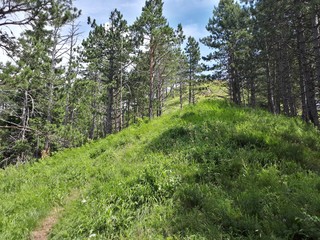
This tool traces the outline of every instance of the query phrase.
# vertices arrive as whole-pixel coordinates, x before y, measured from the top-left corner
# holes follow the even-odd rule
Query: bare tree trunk
[[[108,97],[107,98],[107,105],[106,122],[106,134],[111,134],[113,129],[112,127],[113,105],[113,100],[114,94],[113,87],[111,86],[109,86],[107,90]]]
[[[229,57],[229,75],[231,86],[231,90],[230,88],[232,99],[232,100],[235,104],[240,105],[241,103],[241,91],[239,77],[237,72],[235,68],[234,67],[234,56],[233,52],[230,52]]]
[[[268,105],[268,109],[271,113],[275,113],[274,104],[274,96],[272,83],[271,79],[270,70],[270,60],[268,55],[267,54],[266,65],[266,71],[267,87],[267,91]]]
[[[189,65],[189,106],[192,102],[192,67],[190,62]]]
[[[251,74],[249,75],[251,75],[250,80],[250,106],[254,108],[256,107],[256,85],[254,80],[253,71],[252,71],[253,69],[250,70]]]
[[[47,123],[51,124],[53,119],[52,118],[52,114],[54,98],[54,84],[56,76],[55,77],[56,60],[58,52],[57,50],[60,27],[56,27],[53,31],[53,48],[51,54],[51,59],[50,74],[49,74],[47,86],[48,86],[48,94],[47,111],[47,115],[46,117]],[[44,150],[48,155],[50,151],[50,132],[46,132],[45,137],[45,143]]]
[[[91,124],[89,132],[89,139],[94,139],[95,135],[94,137],[94,133],[96,128],[96,119],[97,115],[95,110],[96,108],[96,101],[94,100],[92,104],[92,108],[94,109],[92,116]]]
[[[130,110],[131,102],[131,98],[128,98],[127,103],[127,116],[126,127],[129,127],[130,121],[131,120],[130,115]],[[133,114],[134,116],[134,113]]]
[[[21,136],[21,140],[25,140],[26,138],[26,133],[28,125],[29,117],[28,100],[28,92],[26,89],[24,92],[23,108],[22,111],[22,117],[21,115],[22,123]]]
[[[180,103],[180,109],[182,109],[183,105],[183,88],[182,83],[183,85],[182,81],[182,77],[179,76],[179,89]]]
[[[278,45],[278,51],[277,49],[278,55],[278,78],[280,85],[280,95],[282,100],[283,110],[285,115],[287,116],[291,115],[289,113],[288,94],[286,90],[287,89],[286,87],[288,83],[288,69],[286,69],[286,62],[288,61],[287,59],[285,43],[284,45],[283,43]]]
[[[192,102],[192,83],[190,78],[189,81],[189,106]]]
[[[95,88],[92,93],[93,97],[93,99],[91,105],[91,106],[93,110],[93,112],[91,120],[91,124],[89,132],[89,139],[94,139],[95,136],[94,135],[96,127],[96,123],[97,113],[96,108],[97,110],[96,100],[97,88]]]
[[[286,56],[288,56],[286,64],[287,64],[286,70],[288,74],[287,75],[287,81],[288,81],[286,86],[286,90],[288,98],[289,116],[291,116],[292,117],[297,115],[297,113],[296,106],[295,101],[296,103],[295,98],[293,91],[293,84],[292,80],[293,78],[291,72],[292,72],[289,60],[289,55]]]
[[[122,64],[121,62],[120,69],[120,84],[119,89],[120,93],[119,102],[119,124],[118,122],[119,127],[118,130],[121,131],[123,127],[123,79],[122,68]]]
[[[275,112],[276,114],[280,114],[281,112],[281,84],[278,67],[279,67],[279,60],[277,59],[276,58],[273,67],[273,84],[275,91],[275,100],[274,98],[275,106]]]
[[[64,120],[63,124],[66,125],[70,122],[70,114],[71,116],[70,109],[70,93],[71,83],[73,76],[72,76],[74,72],[73,65],[72,67],[74,56],[74,48],[77,42],[77,36],[79,35],[78,31],[79,29],[79,25],[78,25],[73,22],[71,25],[71,27],[68,38],[70,39],[69,54],[68,69],[66,77],[65,90],[66,95],[65,106]]]
[[[153,44],[153,39],[151,36],[150,42],[150,46],[149,55],[150,59],[149,74],[149,105],[148,112],[149,118],[150,120],[153,116],[153,106],[154,88],[154,73],[155,55],[155,50]]]
[[[315,126],[319,126],[319,122],[318,113],[316,108],[315,93],[315,84],[313,79],[311,76],[311,68],[309,65],[307,57],[306,41],[302,22],[303,18],[300,13],[300,15],[298,18],[297,35],[299,64],[300,70],[300,77],[302,77],[302,79],[300,79],[303,90],[305,84],[306,98],[306,111],[307,115],[306,120],[310,120]]]
[[[313,23],[312,21],[313,27],[313,41],[315,56],[316,75],[316,82],[318,86],[318,90],[319,92],[320,91],[320,24],[318,12],[315,12],[313,18],[312,17]],[[320,94],[318,91],[319,96]]]
[[[157,117],[161,116],[161,110],[162,112],[161,105],[161,96],[162,86],[161,82],[162,80],[160,70],[157,70],[156,77],[157,75],[157,80],[156,93],[156,97],[157,101],[156,103]]]
[[[195,83],[193,80],[193,82],[192,86],[193,84],[192,89],[192,104],[195,104]]]

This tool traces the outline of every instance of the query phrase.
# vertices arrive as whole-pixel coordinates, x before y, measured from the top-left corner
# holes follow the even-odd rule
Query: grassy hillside
[[[320,239],[320,135],[313,128],[296,119],[290,119],[280,116],[273,116],[263,111],[236,107],[224,101],[212,100],[204,100],[195,106],[187,107],[181,111],[175,111],[150,122],[142,122],[119,133],[77,149],[66,150],[52,157],[33,164],[18,167],[12,167],[0,171],[0,239],[28,239],[31,232],[56,205],[64,208],[58,222],[54,227],[50,235],[50,239],[264,239]]]

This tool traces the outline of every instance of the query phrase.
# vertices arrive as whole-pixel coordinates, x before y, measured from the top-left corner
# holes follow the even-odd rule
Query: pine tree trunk
[[[194,106],[195,102],[195,84],[193,80],[192,89],[192,103]]]
[[[305,35],[302,22],[303,18],[301,15],[298,18],[297,34],[298,48],[299,66],[300,76],[303,78],[300,85],[302,85],[303,89],[305,88],[306,93],[305,98],[306,96],[306,113],[307,115],[306,120],[310,120],[315,126],[319,126],[319,122],[318,113],[316,108],[315,93],[315,85],[314,81],[311,76],[311,68],[309,65],[307,55],[307,51]]]
[[[278,47],[278,51],[277,49],[278,55],[278,78],[280,85],[280,95],[282,100],[283,110],[285,115],[288,116],[289,116],[289,109],[288,98],[288,94],[286,90],[286,87],[288,83],[288,76],[287,78],[288,71],[286,68],[286,64],[288,60],[287,61],[286,55],[286,51],[285,44],[279,44]]]
[[[66,125],[69,123],[70,119],[70,105],[69,107],[70,101],[70,96],[71,80],[73,69],[72,64],[74,56],[74,49],[76,42],[75,36],[77,31],[76,26],[74,23],[72,23],[71,28],[70,41],[69,56],[68,67],[68,71],[66,75],[65,92],[66,95],[65,106],[64,120],[63,124]]]
[[[190,79],[189,81],[189,106],[191,104],[192,100],[192,84]]]
[[[281,82],[279,74],[279,68],[278,70],[279,64],[279,59],[275,59],[275,61],[273,67],[273,83],[275,91],[275,100],[274,98],[275,106],[275,112],[276,114],[280,114],[281,112]]]
[[[113,129],[112,127],[113,105],[113,100],[114,94],[113,87],[111,86],[109,86],[107,90],[108,95],[107,104],[106,128],[106,134],[111,134]]]
[[[254,108],[256,107],[256,85],[255,83],[252,69],[249,71],[251,71],[250,84],[250,106]]]
[[[229,76],[231,83],[231,88],[232,100],[235,104],[240,105],[241,103],[241,91],[239,77],[237,72],[234,66],[234,54],[235,53],[231,52],[229,54]]]
[[[119,100],[119,121],[118,126],[119,126],[118,130],[121,131],[123,127],[123,79],[122,68],[122,64],[121,62],[120,71],[120,84],[119,89],[120,93]]]
[[[162,91],[163,79],[160,72],[158,72],[157,77],[158,81],[157,88],[157,115],[158,117],[161,116],[162,112]]]
[[[47,115],[46,117],[47,123],[51,124],[53,119],[52,120],[52,115],[54,96],[54,90],[55,74],[56,60],[58,36],[59,29],[55,27],[54,31],[53,44],[53,49],[51,53],[51,62],[49,78],[48,87],[48,94],[47,111]],[[49,132],[47,132],[45,136],[45,142],[44,151],[48,153],[50,152],[50,141]]]
[[[287,64],[286,70],[288,74],[287,75],[287,80],[286,90],[288,98],[289,113],[289,117],[290,115],[292,117],[297,115],[297,113],[295,101],[295,97],[293,91],[293,84],[292,79],[293,79],[292,75],[292,71],[291,66],[289,60],[289,54],[288,52]]]
[[[189,106],[192,102],[192,73],[191,62],[189,65]]]
[[[180,109],[182,109],[183,105],[183,90],[182,83],[183,85],[182,81],[182,77],[179,77],[180,82],[179,83],[179,94],[180,98],[179,96],[180,102]]]
[[[97,101],[96,97],[99,87],[99,85],[97,88],[95,87],[92,92],[93,99],[91,104],[91,108],[93,109],[91,121],[91,124],[88,137],[90,139],[94,139],[95,137],[94,135],[96,127],[97,127],[96,121],[97,115]]]
[[[150,61],[149,72],[149,103],[148,112],[149,118],[150,120],[153,116],[153,106],[154,88],[154,63],[155,59],[154,53],[155,55],[155,50],[153,44],[153,40],[151,36],[150,44],[151,46],[149,52]]]
[[[269,57],[267,54],[266,65],[266,72],[267,86],[267,92],[268,106],[268,110],[272,113],[274,114],[275,113],[274,104],[274,99],[273,88],[270,73],[270,62]]]
[[[316,12],[313,17],[312,20],[313,20],[312,25],[313,23],[313,41],[315,56],[316,77],[316,82],[320,92],[320,27],[319,14]],[[319,91],[318,94],[320,95]]]
[[[26,138],[26,133],[28,125],[29,117],[28,99],[28,92],[26,89],[24,92],[24,98],[22,112],[22,117],[21,115],[22,123],[21,140],[25,140]]]

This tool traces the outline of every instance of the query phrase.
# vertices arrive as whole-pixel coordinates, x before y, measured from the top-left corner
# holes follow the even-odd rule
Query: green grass
[[[142,122],[119,133],[77,149],[67,150],[52,157],[33,164],[17,167],[10,167],[0,172],[0,239],[27,239],[30,233],[56,204],[65,207],[61,218],[50,234],[50,239],[264,239],[320,239],[320,135],[314,128],[297,119],[289,119],[282,116],[274,116],[264,111],[237,107],[225,101],[219,100],[202,100],[195,106],[190,106],[181,111],[173,111],[162,117],[146,123]],[[66,204],[67,196],[76,189],[80,197]]]

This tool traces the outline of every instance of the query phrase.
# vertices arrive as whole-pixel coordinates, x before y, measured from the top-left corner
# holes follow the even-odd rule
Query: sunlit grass
[[[16,168],[12,167],[0,172],[0,239],[27,239],[31,231],[42,218],[56,205],[65,206],[64,200],[73,189],[79,189],[79,198],[66,205],[62,217],[51,233],[51,239],[224,239],[320,239],[320,181],[319,177],[320,165],[320,134],[312,127],[297,119],[289,119],[282,116],[274,116],[264,111],[237,107],[226,101],[218,100],[199,100],[197,105],[166,113],[163,117],[147,122],[141,122],[105,139],[88,144],[78,149],[67,150],[40,162]]]

